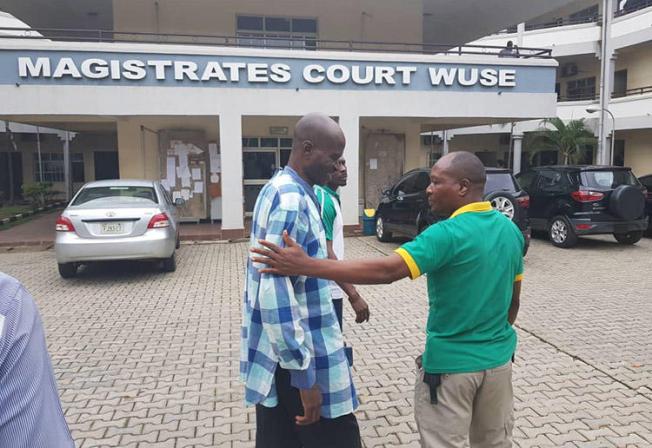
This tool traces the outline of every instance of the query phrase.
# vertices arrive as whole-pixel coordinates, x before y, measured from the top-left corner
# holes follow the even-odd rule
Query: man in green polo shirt
[[[288,236],[284,237],[285,249],[263,241],[267,249],[255,249],[255,260],[269,265],[263,272],[285,275],[303,275],[359,284],[389,283],[405,277],[416,278],[423,274],[428,274],[429,313],[426,330],[426,343],[422,358],[417,358],[417,381],[415,387],[415,416],[423,447],[464,447],[468,442],[473,448],[496,447],[510,447],[513,422],[513,395],[511,379],[511,359],[516,347],[516,334],[512,327],[518,312],[523,266],[522,253],[524,241],[521,232],[510,220],[492,209],[488,202],[482,202],[486,173],[481,161],[473,154],[466,152],[455,152],[441,158],[431,170],[431,182],[426,191],[432,211],[450,218],[431,226],[411,242],[406,243],[390,256],[373,259],[344,261],[310,259]]]
[[[335,170],[324,185],[315,185],[314,189],[320,206],[322,221],[325,230],[328,258],[336,260],[344,260],[344,226],[340,203],[340,199],[337,189],[347,185],[348,175],[345,158],[341,156],[335,164]],[[331,296],[341,331],[343,328],[343,300],[345,292],[356,315],[356,322],[361,323],[369,320],[370,313],[368,305],[353,285],[347,283],[339,284],[331,281]]]

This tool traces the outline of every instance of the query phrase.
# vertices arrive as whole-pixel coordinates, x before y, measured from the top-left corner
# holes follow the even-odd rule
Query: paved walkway
[[[148,264],[128,263],[98,265],[82,271],[80,277],[66,282],[58,277],[52,251],[0,254],[0,269],[22,280],[36,297],[42,312],[66,416],[79,447],[253,447],[254,413],[242,406],[242,386],[238,379],[239,327],[246,244],[215,244],[182,245],[176,273],[162,274]],[[605,238],[585,240],[574,250],[558,250],[545,241],[534,240],[527,258],[522,307],[518,323],[520,341],[514,373],[516,419],[514,444],[519,447],[652,447],[652,280],[652,240],[646,239],[634,247],[623,247]],[[354,378],[362,404],[357,412],[366,446],[419,446],[412,413],[413,358],[422,348],[426,313],[425,278],[382,286],[361,286],[361,291],[372,307],[371,323],[356,326],[350,309],[346,311],[345,337],[355,350]],[[396,244],[380,244],[372,238],[348,238],[348,257],[368,257],[390,252]]]

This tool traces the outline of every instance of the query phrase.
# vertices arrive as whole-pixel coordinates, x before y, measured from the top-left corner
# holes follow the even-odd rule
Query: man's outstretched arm
[[[409,268],[401,256],[394,254],[387,256],[361,260],[340,260],[316,259],[309,257],[284,231],[283,238],[286,247],[282,248],[268,241],[259,241],[266,248],[251,248],[252,252],[259,255],[251,257],[253,261],[265,264],[269,267],[261,269],[261,273],[265,273],[288,276],[304,275],[309,277],[322,278],[344,283],[363,284],[388,284],[403,278],[410,276]]]

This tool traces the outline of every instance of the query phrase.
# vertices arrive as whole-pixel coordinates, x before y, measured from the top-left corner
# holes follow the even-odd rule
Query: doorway
[[[119,179],[119,170],[118,151],[96,151],[94,154],[94,160],[95,180],[100,180]]]
[[[377,208],[381,198],[383,190],[393,185],[400,177],[403,173],[403,166],[405,154],[405,134],[381,133],[370,133],[365,140],[365,159],[364,178],[365,208]]]

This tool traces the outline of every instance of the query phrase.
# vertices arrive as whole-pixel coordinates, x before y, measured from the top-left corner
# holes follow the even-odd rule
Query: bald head
[[[301,118],[297,123],[294,130],[294,144],[293,149],[303,149],[303,143],[310,140],[316,148],[327,146],[338,145],[344,146],[345,138],[341,129],[337,123],[333,119],[326,115],[321,113],[309,113]]]
[[[484,189],[486,178],[486,171],[484,166],[480,159],[472,153],[464,151],[450,153],[439,159],[436,165],[445,173],[458,181],[467,179],[471,185]]]
[[[346,141],[343,133],[337,122],[326,115],[319,113],[310,113],[301,118],[297,123],[294,130],[294,142],[288,165],[310,184],[324,185],[334,171],[336,161],[342,156]]]

